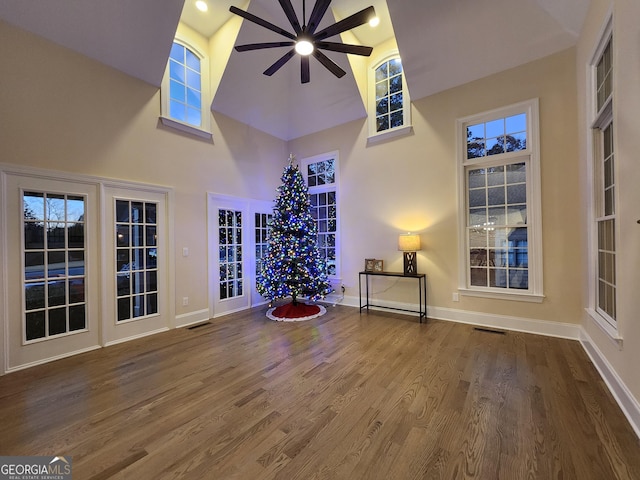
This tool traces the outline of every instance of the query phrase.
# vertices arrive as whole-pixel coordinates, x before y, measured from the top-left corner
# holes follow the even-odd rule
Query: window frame
[[[542,244],[540,157],[539,138],[539,100],[536,98],[462,118],[456,120],[458,180],[459,258],[458,290],[461,295],[539,303],[544,300],[543,287],[543,267]],[[524,162],[526,170],[526,195],[528,238],[528,288],[523,290],[497,287],[470,286],[469,242],[467,233],[468,191],[466,175],[468,170],[475,168],[485,168],[510,164]],[[527,144],[525,149],[516,151],[470,159],[467,159],[467,139],[466,130],[467,126],[512,116],[521,113],[527,113]]]
[[[368,93],[367,97],[368,105],[368,144],[373,144],[389,140],[393,138],[410,134],[413,130],[411,123],[411,102],[407,85],[403,66],[402,74],[403,89],[402,87],[403,99],[403,126],[392,128],[379,132],[377,131],[376,110],[376,70],[383,64],[395,59],[402,61],[398,51],[394,50],[378,58],[376,62],[372,63],[368,71]]]
[[[336,218],[335,243],[335,251],[336,257],[335,262],[336,272],[332,275],[328,275],[329,280],[334,288],[341,283],[341,249],[340,220],[341,216],[340,212],[339,165],[339,151],[333,151],[302,159],[300,162],[300,169],[309,191],[309,195],[320,193],[335,192]],[[310,164],[322,162],[329,160],[334,160],[334,183],[327,185],[309,187],[308,168]]]
[[[201,125],[198,127],[179,120],[170,116],[170,57],[168,56],[160,91],[161,93],[161,110],[160,119],[163,125],[209,140],[212,139],[211,127],[210,96],[209,57],[183,37],[176,35],[171,45],[176,43],[186,48],[199,58],[200,62],[200,72],[201,84],[200,88],[201,96]]]
[[[587,172],[590,198],[588,240],[589,301],[587,312],[599,327],[615,342],[621,343],[622,339],[618,330],[618,320],[612,317],[600,308],[599,287],[600,274],[599,261],[599,252],[600,248],[598,230],[601,221],[614,220],[614,276],[618,261],[617,255],[619,240],[619,222],[616,221],[618,208],[617,187],[617,171],[615,167],[616,137],[614,106],[615,84],[611,80],[611,92],[598,110],[598,90],[597,67],[607,47],[611,44],[611,74],[615,77],[615,59],[613,27],[613,14],[611,9],[606,16],[590,60],[587,66],[586,100],[589,123],[587,127]],[[604,138],[605,132],[609,127],[613,128],[611,150],[613,161],[613,214],[606,215],[604,211]]]

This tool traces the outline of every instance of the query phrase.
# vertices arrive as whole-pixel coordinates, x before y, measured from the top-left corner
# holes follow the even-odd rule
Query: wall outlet
[[[183,297],[182,300],[182,305],[184,306],[188,306],[189,304],[189,297]]]
[[[452,300],[455,302],[459,302],[459,293],[457,292],[453,292],[452,295]]]

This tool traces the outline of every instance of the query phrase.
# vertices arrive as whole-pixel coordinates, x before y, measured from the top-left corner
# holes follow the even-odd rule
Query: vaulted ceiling
[[[322,23],[321,28],[373,4],[382,24],[374,29],[365,25],[352,30],[353,37],[329,40],[376,46],[394,37],[402,60],[411,99],[415,100],[560,51],[576,44],[590,0],[334,0]],[[217,34],[234,16],[228,11],[230,4],[244,9],[288,30],[289,24],[277,0],[207,0],[209,11],[204,14],[195,9],[194,0],[3,0],[0,4],[0,18],[8,22],[156,86],[160,85],[176,28],[181,20],[207,38]],[[366,116],[366,107],[362,93],[361,72],[353,72],[351,60],[344,53],[328,55],[348,73],[339,80],[312,59],[310,83],[301,85],[299,61],[294,58],[270,78],[261,73],[287,50],[272,49],[240,53],[232,51],[226,62],[212,102],[212,109],[284,140],[292,139]],[[231,43],[239,44],[283,40],[278,35],[245,20]],[[299,15],[302,16],[302,0],[291,0]],[[307,11],[314,5],[310,0]]]

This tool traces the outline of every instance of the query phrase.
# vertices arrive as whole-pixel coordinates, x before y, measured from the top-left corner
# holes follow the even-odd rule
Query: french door
[[[249,263],[248,246],[248,201],[243,199],[220,195],[209,194],[208,199],[209,262],[210,279],[209,296],[210,317],[216,317],[244,309],[250,306],[251,298],[248,281],[252,276],[247,275]]]
[[[115,187],[109,187],[105,189],[104,242],[104,262],[105,294],[103,322],[104,345],[168,329],[170,325],[167,249],[168,240],[167,215],[166,209],[167,201],[165,193]]]
[[[271,222],[273,217],[273,202],[267,202],[251,201],[251,240],[252,244],[251,249],[251,260],[253,279],[251,283],[251,305],[254,306],[265,303],[268,301],[257,292],[256,286],[262,275],[262,271],[263,259],[267,253]]]
[[[5,238],[8,254],[6,258],[7,330],[7,371],[21,368],[100,347],[99,320],[99,255],[96,247],[98,236],[98,188],[96,184],[68,181],[61,181],[16,174],[6,174],[5,209],[7,227]]]
[[[272,215],[272,202],[265,202],[213,194],[208,194],[209,263],[210,279],[209,298],[210,317],[217,317],[267,302],[256,290],[256,281],[261,273],[262,258],[266,254],[270,224]]]

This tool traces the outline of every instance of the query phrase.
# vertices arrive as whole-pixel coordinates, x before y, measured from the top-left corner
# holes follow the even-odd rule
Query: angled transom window
[[[209,89],[208,58],[202,52],[181,39],[176,38],[172,46],[161,88],[161,119],[164,125],[205,138],[211,138],[210,127],[210,113],[208,107]]]
[[[369,141],[379,140],[410,132],[410,102],[405,80],[401,58],[395,53],[387,57],[373,66],[369,73]]]
[[[174,42],[171,51],[169,62],[170,93],[169,110],[169,116],[175,120],[195,126],[200,127],[202,123],[201,113],[202,109],[202,96],[201,65],[200,58],[192,51],[183,45]]]

